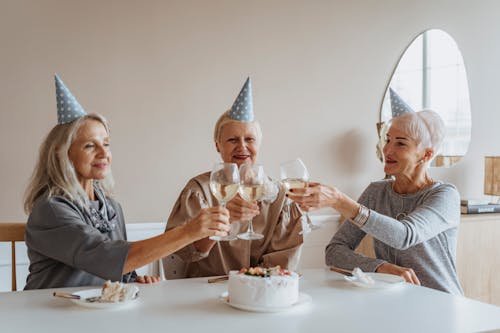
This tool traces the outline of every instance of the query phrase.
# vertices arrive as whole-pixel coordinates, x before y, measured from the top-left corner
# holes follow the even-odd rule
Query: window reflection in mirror
[[[382,104],[380,115],[381,122],[385,122],[392,117],[389,88],[393,89],[413,110],[432,109],[440,114],[446,125],[446,136],[440,152],[433,161],[433,166],[450,166],[459,161],[466,153],[469,145],[471,134],[471,118],[469,94],[466,72],[462,56],[454,39],[448,34],[441,30],[434,29],[426,31],[413,40],[400,59],[387,88]]]

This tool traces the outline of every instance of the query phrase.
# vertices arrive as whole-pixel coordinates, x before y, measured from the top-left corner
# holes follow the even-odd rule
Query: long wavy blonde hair
[[[70,160],[68,155],[70,147],[73,142],[80,127],[88,120],[96,120],[103,124],[108,134],[110,133],[108,124],[105,118],[98,114],[89,114],[70,123],[60,124],[56,125],[49,133],[41,145],[37,162],[24,195],[24,209],[27,214],[31,213],[35,202],[38,198],[44,195],[50,196],[62,196],[76,203],[79,207],[83,209],[88,206],[89,200],[87,195],[78,181],[74,166]],[[95,181],[107,196],[111,196],[113,192],[113,186],[114,184],[111,172],[103,180]]]

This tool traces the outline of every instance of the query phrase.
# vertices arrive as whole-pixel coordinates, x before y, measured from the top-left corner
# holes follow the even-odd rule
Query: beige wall
[[[34,164],[39,143],[56,121],[53,73],[57,72],[86,109],[104,114],[112,124],[113,170],[117,184],[117,196],[124,208],[129,221],[164,221],[184,183],[192,176],[210,168],[217,158],[211,138],[213,124],[221,112],[230,107],[247,75],[253,78],[255,112],[264,129],[264,141],[260,159],[271,175],[277,176],[279,162],[299,156],[304,159],[315,179],[335,185],[356,198],[368,182],[382,177],[382,168],[375,155],[375,146],[379,104],[391,73],[401,53],[414,37],[426,28],[442,28],[453,36],[462,50],[469,77],[473,125],[470,151],[463,161],[451,169],[432,170],[433,177],[456,183],[464,197],[482,196],[483,156],[500,154],[499,107],[500,48],[499,1],[420,0],[338,1],[79,1],[53,0],[12,1],[0,0],[0,139],[1,161],[0,220],[24,220],[22,194]]]

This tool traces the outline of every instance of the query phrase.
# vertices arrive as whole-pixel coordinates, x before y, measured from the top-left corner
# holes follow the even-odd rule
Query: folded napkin
[[[271,203],[275,201],[278,195],[279,191],[279,182],[275,181],[272,180],[266,177],[266,180],[264,184],[264,194],[262,200],[268,203]]]
[[[375,283],[374,279],[362,271],[359,267],[355,267],[352,272],[352,274],[359,282],[367,284],[373,284]]]

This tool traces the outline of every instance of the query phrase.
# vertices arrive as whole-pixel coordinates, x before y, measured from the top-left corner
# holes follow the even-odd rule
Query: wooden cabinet
[[[472,215],[462,215],[457,250],[457,268],[460,281],[464,290],[465,296],[478,300],[500,306],[500,214],[476,214]]]

